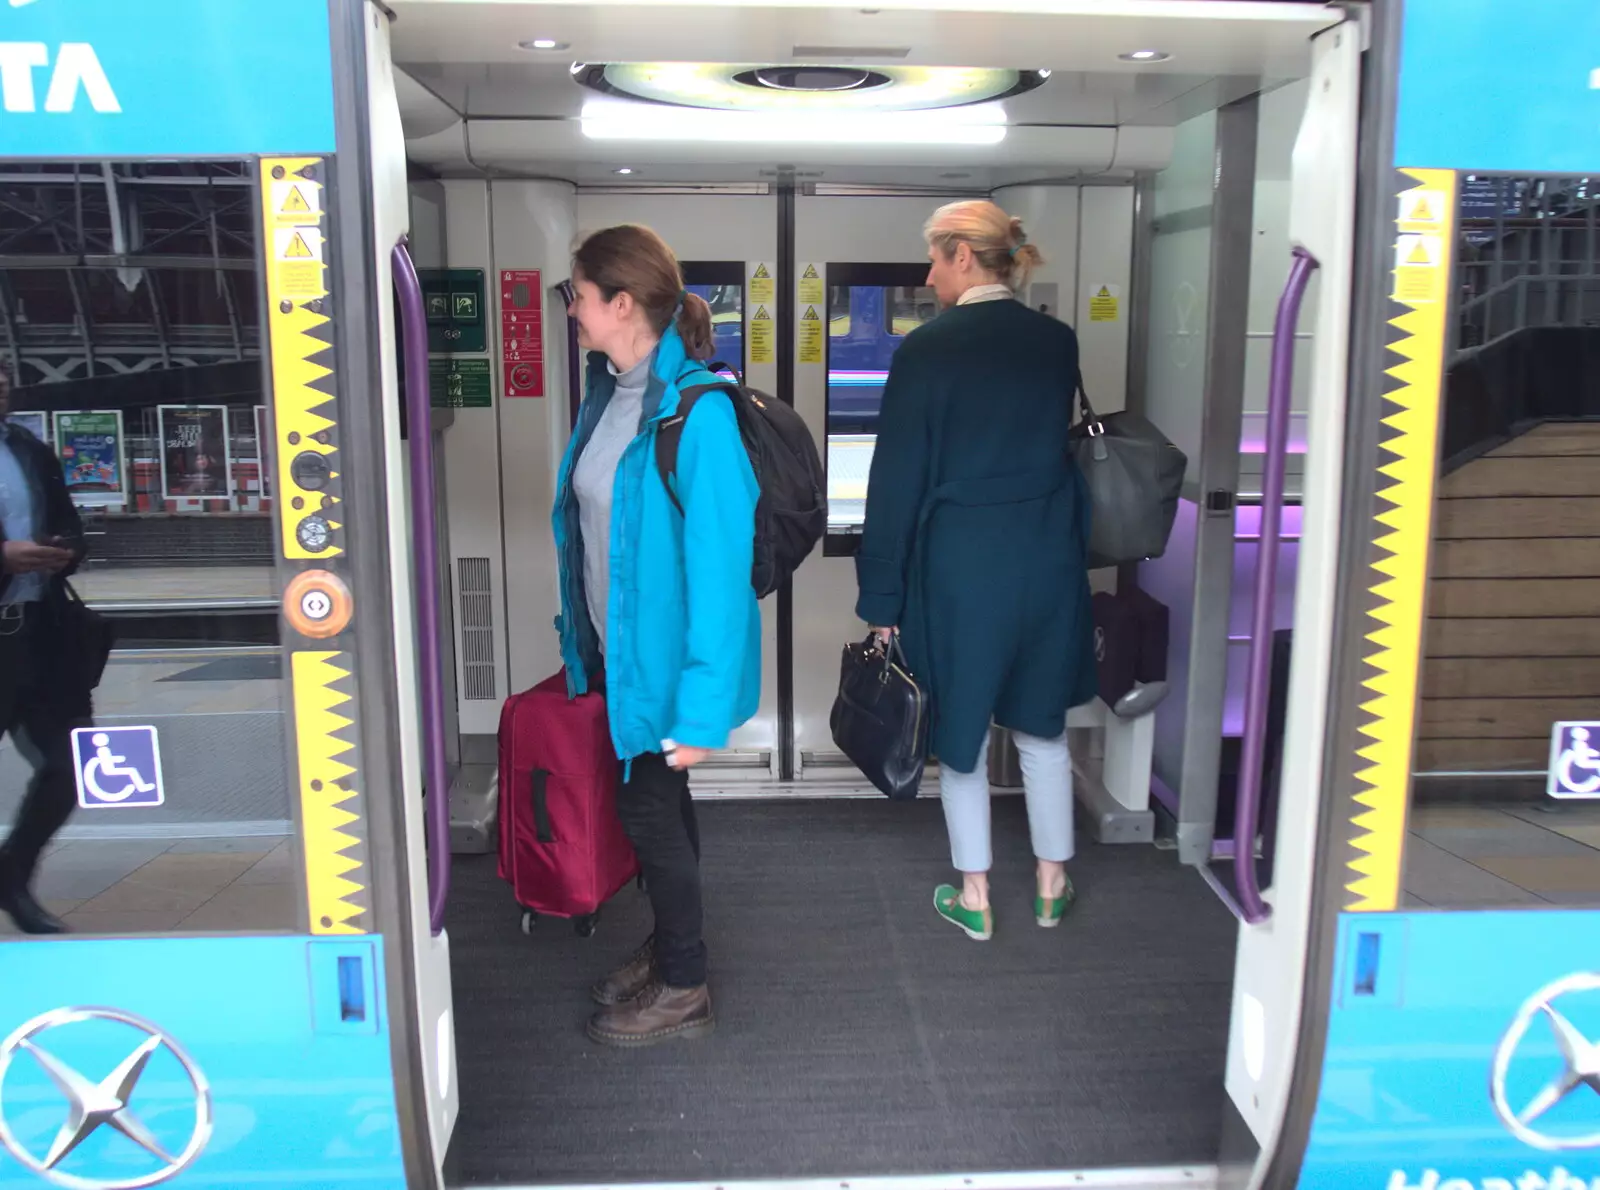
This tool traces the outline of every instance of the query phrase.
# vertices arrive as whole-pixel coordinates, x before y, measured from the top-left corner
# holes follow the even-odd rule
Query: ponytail
[[[690,358],[706,361],[711,359],[715,351],[713,335],[712,312],[708,303],[698,295],[686,292],[681,299],[681,305],[676,318],[676,325]]]

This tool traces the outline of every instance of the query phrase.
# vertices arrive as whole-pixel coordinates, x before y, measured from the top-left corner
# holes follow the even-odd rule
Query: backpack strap
[[[677,412],[657,425],[655,448],[658,473],[672,503],[683,516],[684,509],[676,490],[676,467],[684,424],[699,397],[708,392],[723,391],[736,401],[740,395],[737,385],[725,379],[713,377],[712,382],[697,384],[681,389]],[[703,373],[703,369],[697,367],[694,373]]]

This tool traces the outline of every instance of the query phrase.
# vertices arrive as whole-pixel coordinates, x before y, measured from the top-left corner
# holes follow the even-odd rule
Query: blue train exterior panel
[[[405,1186],[385,1008],[381,940],[266,936],[244,937],[6,942],[3,989],[0,1007],[0,1190],[32,1190],[51,1184],[88,1190],[134,1186],[384,1188]]]
[[[1340,921],[1338,960],[1320,1094],[1299,1186],[1313,1190],[1600,1190],[1600,911],[1544,909],[1527,912],[1345,914]]]

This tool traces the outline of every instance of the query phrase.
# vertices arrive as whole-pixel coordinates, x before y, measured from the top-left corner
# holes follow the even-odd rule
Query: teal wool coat
[[[909,334],[893,360],[886,386],[867,496],[864,531],[857,563],[859,617],[876,626],[898,625],[912,671],[931,689],[934,711],[931,745],[941,764],[970,773],[991,722],[1043,738],[1062,732],[1067,709],[1093,697],[1096,679],[1087,559],[1089,506],[1085,486],[1067,451],[1072,399],[1078,371],[1077,337],[1069,327],[1012,299],[957,306]]]

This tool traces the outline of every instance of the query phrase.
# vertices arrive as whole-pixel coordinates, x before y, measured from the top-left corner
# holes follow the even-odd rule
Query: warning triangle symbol
[[[1418,238],[1407,258],[1406,263],[1414,265],[1430,265],[1432,261],[1424,240]]]
[[[1107,298],[1110,296],[1107,286],[1102,286],[1097,296],[1101,298]]]
[[[283,252],[283,259],[309,259],[313,255],[306,241],[300,232],[296,230]]]
[[[291,186],[280,209],[280,214],[292,214],[309,213],[311,209],[304,196],[298,186]]]
[[[771,275],[765,264],[760,264],[754,274],[754,279],[769,279]]]
[[[807,265],[803,275],[803,279],[809,280],[820,278],[815,265]]]
[[[1430,222],[1434,220],[1434,215],[1428,201],[1425,197],[1418,200],[1412,212],[1412,221]]]
[[[802,321],[820,321],[814,306],[808,306],[805,313],[802,317]]]
[[[771,320],[771,317],[764,305],[758,308],[753,320],[756,321]]]

